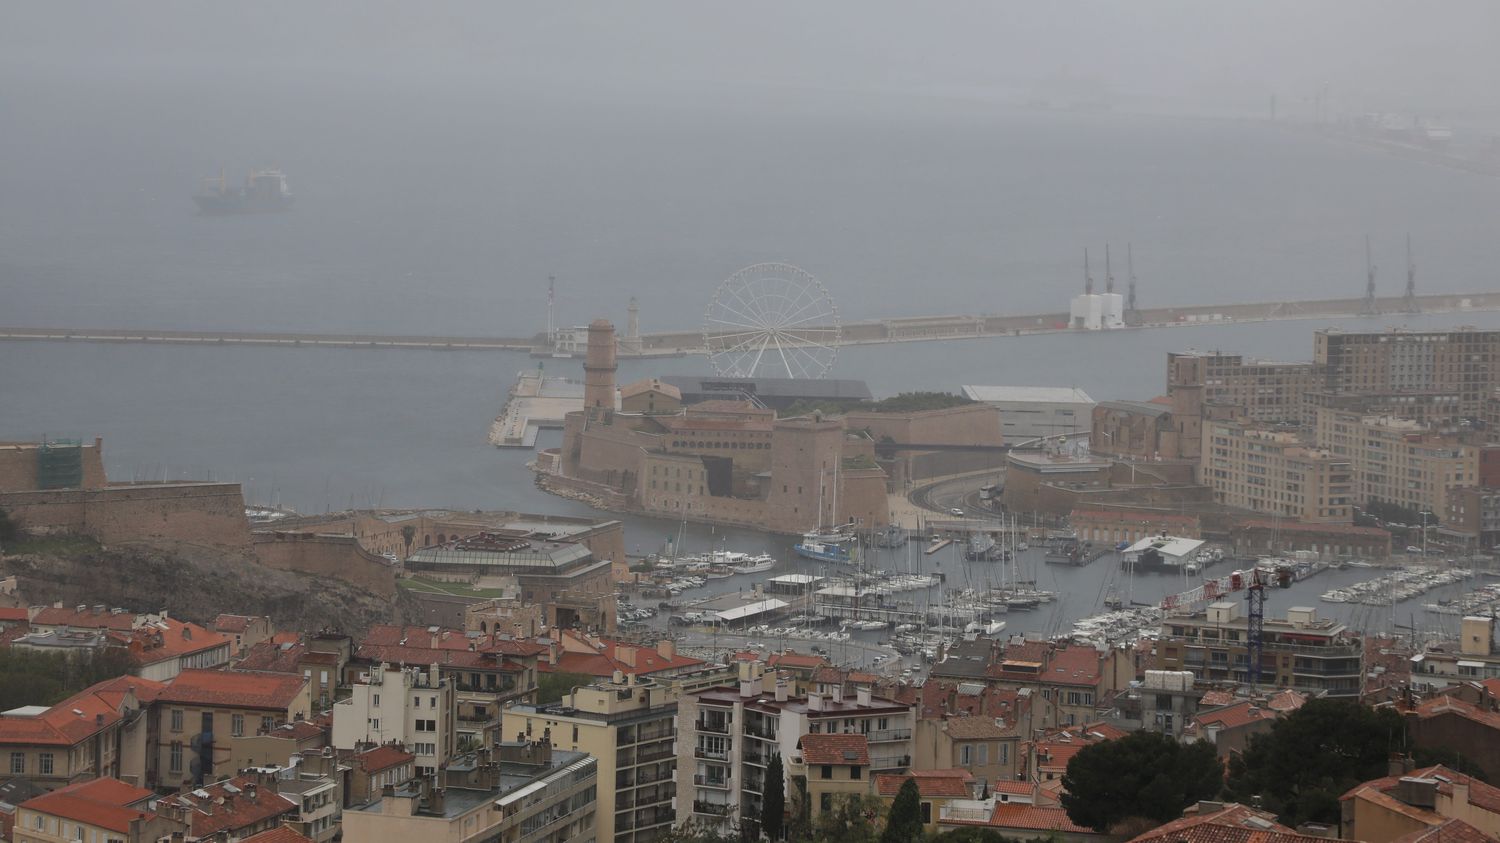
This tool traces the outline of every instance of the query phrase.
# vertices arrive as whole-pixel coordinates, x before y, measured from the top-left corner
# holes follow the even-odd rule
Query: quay
[[[521,351],[546,355],[541,338],[299,333],[0,327],[0,341],[143,343],[186,346],[227,345],[282,347],[405,349],[453,351]],[[1375,315],[1366,312],[1363,298],[1203,305],[1138,310],[1127,314],[1127,324],[1115,331],[1289,320],[1356,318],[1380,319],[1413,315],[1402,296],[1377,298]],[[959,315],[903,317],[847,323],[842,326],[840,345],[869,345],[1057,333],[1101,333],[1069,327],[1069,313],[1058,312],[1026,315]],[[618,351],[621,358],[654,358],[706,353],[703,334],[698,330],[640,335],[638,342]],[[1428,314],[1500,311],[1500,292],[1415,295],[1415,311]]]
[[[519,373],[516,383],[512,387],[502,413],[491,426],[489,442],[496,447],[534,448],[539,429],[562,429],[566,413],[582,409],[584,404],[584,385],[578,381],[557,377],[546,377],[540,368]]]

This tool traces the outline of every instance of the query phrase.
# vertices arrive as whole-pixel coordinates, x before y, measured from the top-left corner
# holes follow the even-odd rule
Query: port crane
[[[1292,571],[1287,568],[1268,570],[1256,567],[1205,581],[1195,588],[1180,593],[1165,595],[1159,606],[1167,616],[1193,612],[1208,604],[1242,591],[1247,595],[1247,648],[1249,684],[1254,688],[1260,680],[1263,645],[1265,588],[1271,586],[1286,588],[1292,584]]]

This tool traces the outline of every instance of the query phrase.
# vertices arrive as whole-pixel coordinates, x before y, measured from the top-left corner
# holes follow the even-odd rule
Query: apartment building
[[[1500,331],[1460,328],[1451,330],[1348,333],[1333,329],[1315,332],[1314,361],[1318,368],[1321,389],[1334,393],[1417,394],[1445,393],[1458,395],[1456,414],[1462,417],[1481,417],[1486,402],[1500,383]]]
[[[692,819],[713,828],[727,829],[736,823],[758,823],[766,787],[787,787],[787,781],[768,783],[765,778],[771,757],[781,755],[784,771],[804,734],[858,734],[866,737],[872,772],[906,770],[913,760],[914,705],[875,696],[869,688],[858,688],[853,698],[845,697],[842,684],[834,685],[828,697],[815,691],[798,698],[790,695],[790,681],[765,674],[760,662],[739,662],[739,687],[719,686],[684,695],[679,702],[677,758],[679,792],[677,803],[677,823]],[[691,772],[692,791],[687,789]]]
[[[553,749],[544,741],[498,743],[494,748],[453,758],[447,767],[385,791],[378,802],[343,813],[344,839],[364,843],[411,843],[415,841],[442,841],[446,843],[582,843],[595,840],[598,761],[586,754]]]
[[[597,759],[600,770],[613,771],[614,779],[599,791],[597,803],[597,840],[602,842],[647,843],[667,834],[676,820],[672,801],[678,790],[675,747],[678,690],[671,684],[617,674],[614,680],[575,689],[560,703],[544,705],[518,704],[505,709],[501,735],[516,740],[549,740],[554,748],[586,753]]]
[[[355,749],[361,746],[399,742],[416,756],[417,775],[427,775],[440,767],[455,754],[457,743],[457,699],[453,681],[441,675],[436,664],[426,668],[398,668],[377,662],[351,686],[351,695],[333,706],[333,746],[340,749]]]
[[[1454,489],[1479,485],[1481,449],[1435,431],[1414,419],[1368,416],[1321,408],[1316,415],[1316,444],[1338,458],[1348,460],[1352,470],[1354,499],[1361,505],[1380,503],[1401,507],[1415,513],[1433,512],[1432,524],[1447,515]]]
[[[187,838],[200,843],[235,843],[253,835],[280,827],[284,821],[295,819],[300,804],[296,799],[280,793],[273,787],[264,786],[253,777],[237,776],[182,791],[157,802],[157,808],[163,815],[177,818],[188,825]]]
[[[1271,423],[1300,423],[1303,418],[1303,395],[1319,384],[1319,367],[1309,362],[1278,362],[1247,359],[1240,355],[1215,352],[1177,352],[1168,354],[1167,373],[1167,393],[1170,398],[1183,391],[1199,392],[1201,402],[1237,406],[1252,421]]]
[[[272,731],[278,724],[306,719],[311,703],[308,681],[299,676],[207,670],[187,670],[176,676],[157,697],[156,785],[174,787],[185,783],[198,784],[235,772],[231,767],[232,748],[228,738]]]
[[[1360,691],[1363,650],[1360,639],[1342,622],[1318,618],[1314,608],[1292,607],[1283,618],[1265,617],[1263,627],[1260,681],[1264,685],[1338,697],[1357,697]],[[1204,611],[1164,618],[1157,647],[1159,668],[1170,671],[1190,671],[1197,682],[1249,682],[1248,619],[1237,600],[1212,603]]]
[[[1354,482],[1350,458],[1334,456],[1331,452],[1307,445],[1295,432],[1238,419],[1207,421],[1203,427],[1203,456],[1200,469],[1200,482],[1212,489],[1217,503],[1312,523],[1347,522],[1352,518]]]
[[[0,714],[0,761],[7,776],[21,776],[47,791],[82,780],[105,777],[122,779],[135,786],[147,781],[147,760],[154,730],[147,711],[164,685],[135,677],[122,677],[97,684],[54,705],[20,707]]]
[[[863,734],[808,734],[799,739],[798,750],[786,763],[787,776],[805,789],[810,818],[815,824],[821,815],[834,809],[839,801],[871,792],[869,741]]]
[[[1439,687],[1466,682],[1484,681],[1500,677],[1500,651],[1496,647],[1494,634],[1496,618],[1476,615],[1462,618],[1460,625],[1460,639],[1457,647],[1429,647],[1411,658],[1412,681]]]
[[[1471,486],[1449,490],[1446,513],[1442,516],[1445,530],[1466,540],[1473,546],[1483,549],[1493,549],[1500,545],[1500,488]]]

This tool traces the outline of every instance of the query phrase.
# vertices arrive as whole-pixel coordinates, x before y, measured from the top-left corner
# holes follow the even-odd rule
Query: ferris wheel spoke
[[[721,320],[716,318],[710,317],[708,321],[717,322],[728,327],[745,328],[745,330],[738,331],[714,332],[713,336],[717,339],[722,339],[739,336],[748,335],[757,335],[765,333],[765,329],[749,326],[745,326],[738,323]]]
[[[815,327],[821,327],[826,325],[826,321],[815,321],[818,320],[827,320],[830,315],[826,312],[817,312],[808,315],[800,319],[783,324],[779,327],[783,330],[788,330],[797,329],[797,326],[811,323]]]
[[[786,351],[782,346],[779,337],[773,333],[772,338],[775,342],[781,358],[782,364],[786,371],[789,378],[795,378],[795,374],[791,371],[790,358]]]
[[[747,347],[736,356],[731,371],[737,376],[754,377],[761,359],[769,342],[769,335],[763,336],[757,346]],[[748,366],[744,365],[744,361],[749,358],[750,362]]]
[[[745,299],[739,290],[733,289],[728,290],[745,308],[752,315],[748,317],[753,323],[765,327],[770,327],[769,323],[765,316],[764,310],[756,307],[755,305]]]
[[[763,328],[768,327],[763,320],[747,314],[731,306],[720,297],[716,296],[714,304],[731,314],[745,320],[743,326],[755,326]]]
[[[784,329],[791,324],[796,324],[789,321],[800,316],[810,308],[818,305],[825,300],[820,297],[814,297],[811,300],[792,311],[780,322],[776,324],[776,327]]]
[[[755,357],[750,366],[748,371],[748,375],[753,377],[760,364],[763,353],[764,354],[770,339],[769,335],[763,338],[759,348],[756,353]]]
[[[826,367],[826,362],[821,360],[810,352],[804,346],[792,346],[794,352],[801,355],[811,364],[814,369],[821,369]],[[807,376],[807,367],[799,365],[804,371],[804,376]]]
[[[766,332],[758,332],[730,346],[724,347],[720,353],[733,353],[742,349],[747,349],[754,346],[758,340],[764,338]]]

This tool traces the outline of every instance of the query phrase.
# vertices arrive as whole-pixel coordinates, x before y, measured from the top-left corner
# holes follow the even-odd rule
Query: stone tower
[[[615,408],[616,394],[616,343],[613,325],[606,319],[597,319],[588,326],[586,358],[584,363],[585,381],[585,410],[591,418],[612,413]]]

